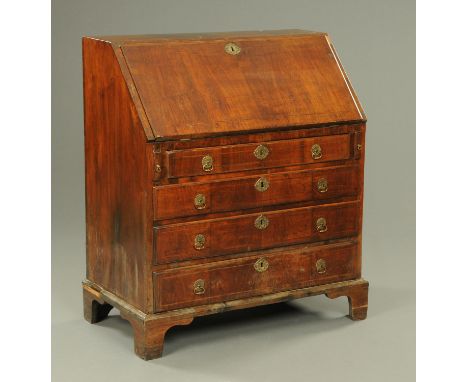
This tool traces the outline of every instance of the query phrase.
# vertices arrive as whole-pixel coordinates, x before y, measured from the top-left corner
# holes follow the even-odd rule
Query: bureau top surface
[[[111,36],[91,38],[108,42],[124,59],[118,62],[122,69],[131,73],[125,77],[130,89],[137,94],[144,112],[139,118],[145,118],[153,133],[153,138],[159,140],[202,137],[251,132],[258,132],[293,126],[310,126],[336,123],[365,121],[365,116],[329,39],[325,33],[292,30],[265,32],[244,32],[180,35]]]

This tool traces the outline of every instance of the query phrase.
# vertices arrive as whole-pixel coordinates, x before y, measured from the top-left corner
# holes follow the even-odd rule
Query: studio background
[[[57,0],[52,2],[52,357],[53,379],[57,381],[127,381],[145,378],[162,381],[301,381],[318,378],[328,381],[413,381],[415,377],[415,2],[410,0],[253,1],[231,1]],[[363,242],[363,275],[370,283],[368,320],[354,323],[346,318],[348,304],[345,298],[330,300],[322,296],[303,299],[288,303],[196,319],[191,326],[171,328],[166,337],[164,358],[145,362],[133,355],[133,337],[130,325],[113,310],[109,319],[96,325],[89,325],[82,317],[81,281],[85,278],[85,235],[84,168],[81,37],[87,35],[169,33],[277,29],[297,28],[328,32],[367,115],[366,155]]]

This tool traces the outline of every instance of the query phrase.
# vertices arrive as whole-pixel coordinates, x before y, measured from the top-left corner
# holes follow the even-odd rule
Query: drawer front
[[[159,264],[238,253],[287,245],[328,240],[355,236],[358,232],[358,228],[360,212],[360,202],[350,202],[331,205],[308,207],[259,213],[219,219],[155,227],[155,256],[154,263]]]
[[[168,178],[183,177],[259,169],[341,160],[350,159],[350,134],[339,135],[318,137],[303,139],[298,139],[250,144],[232,145],[219,147],[179,150],[167,151]]]
[[[359,188],[359,166],[354,165],[320,169],[268,174],[257,176],[202,183],[193,183],[154,187],[154,216],[156,220],[204,214],[218,212],[238,210],[290,203],[310,201],[320,201],[334,198],[357,195]]]
[[[356,244],[349,243],[331,246],[304,247],[292,250],[218,262],[189,268],[165,271],[153,274],[155,303],[155,310],[160,311],[231,300],[236,299],[340,281],[348,280],[360,277],[359,258]]]

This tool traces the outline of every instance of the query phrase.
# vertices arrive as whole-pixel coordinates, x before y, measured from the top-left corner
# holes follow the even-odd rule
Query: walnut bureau
[[[366,118],[327,34],[297,30],[203,34],[83,37],[84,108],[85,131],[87,275],[83,285],[85,319],[92,323],[103,320],[114,306],[133,327],[136,354],[145,359],[161,357],[165,332],[173,326],[189,324],[194,317],[323,294],[331,298],[348,296],[350,319],[363,320],[367,313],[368,282],[361,278],[361,241]]]

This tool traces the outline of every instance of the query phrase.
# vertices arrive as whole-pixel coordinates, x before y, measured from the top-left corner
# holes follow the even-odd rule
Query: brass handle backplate
[[[268,261],[264,258],[262,257],[256,261],[254,265],[254,269],[258,272],[264,272],[268,269],[269,265]]]
[[[269,182],[266,178],[262,177],[256,181],[255,186],[256,190],[262,192],[266,191],[269,187]]]
[[[206,206],[206,199],[204,195],[202,194],[197,194],[194,199],[194,204],[196,209],[204,209]]]
[[[320,145],[318,144],[314,144],[311,149],[312,158],[315,159],[320,159],[322,156],[322,149]]]
[[[316,261],[316,268],[318,273],[320,274],[324,274],[326,271],[326,261],[324,259],[320,259]]]
[[[316,224],[316,228],[318,232],[326,232],[328,228],[327,225],[326,219],[322,217],[321,217],[317,219]]]
[[[257,159],[262,160],[266,158],[269,154],[269,149],[264,145],[259,145],[254,151],[254,155]]]
[[[262,215],[261,215],[257,217],[254,224],[257,229],[262,230],[267,228],[269,224],[269,220],[266,216]]]
[[[205,293],[205,283],[203,279],[199,279],[195,281],[193,286],[193,290],[196,295],[200,295]]]
[[[317,182],[317,188],[320,193],[324,193],[328,191],[328,183],[326,178],[319,178]]]
[[[196,250],[200,250],[204,248],[205,247],[205,243],[206,241],[205,236],[201,234],[197,234],[195,237],[194,242],[194,247]]]
[[[207,155],[202,158],[202,167],[205,172],[209,172],[213,170],[213,158],[209,155]]]

